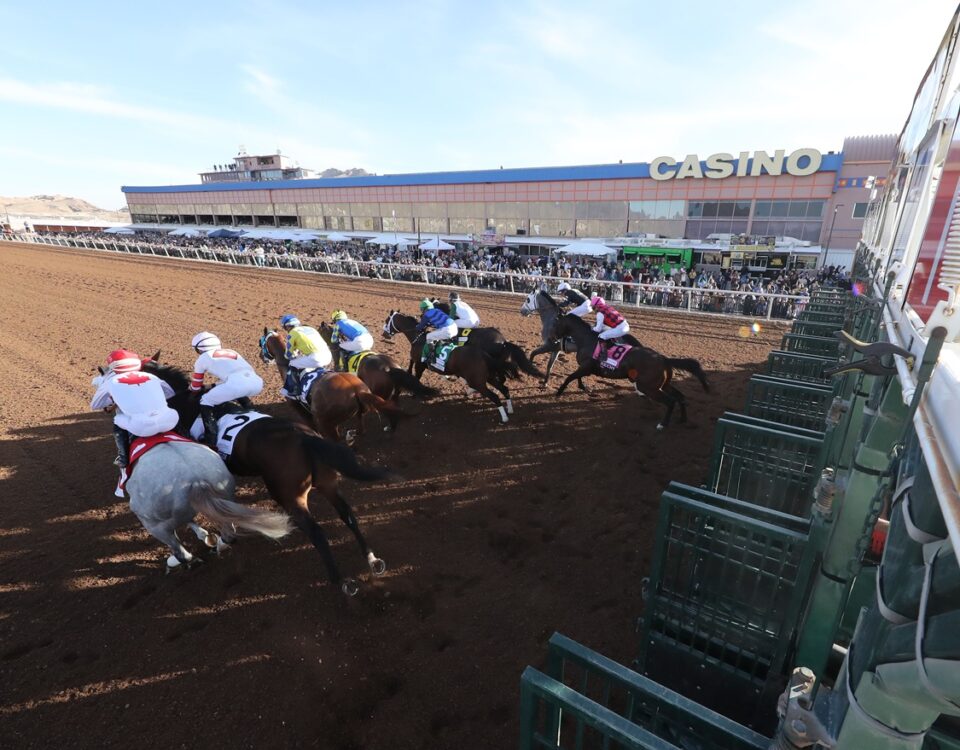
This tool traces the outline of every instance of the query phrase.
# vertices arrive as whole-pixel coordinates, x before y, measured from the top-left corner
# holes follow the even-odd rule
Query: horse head
[[[279,339],[279,336],[275,330],[264,327],[263,334],[260,338],[258,344],[260,351],[260,358],[264,364],[269,364],[275,361],[275,356],[270,350],[269,343],[271,339]]]

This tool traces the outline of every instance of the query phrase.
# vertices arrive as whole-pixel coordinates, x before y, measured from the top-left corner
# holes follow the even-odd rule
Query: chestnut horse
[[[665,418],[656,426],[659,431],[668,426],[675,404],[680,406],[682,423],[687,419],[685,397],[671,382],[674,368],[693,374],[699,381],[705,391],[709,392],[709,385],[701,366],[697,360],[689,358],[677,359],[667,358],[651,349],[642,346],[630,348],[623,356],[615,370],[605,368],[594,357],[599,337],[585,321],[575,316],[565,314],[557,316],[550,333],[551,340],[561,340],[568,335],[575,343],[578,368],[566,378],[555,394],[559,397],[571,381],[587,375],[595,375],[616,379],[630,379],[637,392],[665,405],[666,409]]]
[[[353,533],[373,576],[385,573],[386,565],[369,547],[350,505],[338,488],[338,474],[363,481],[373,481],[391,478],[389,470],[358,463],[350,447],[325,440],[301,423],[273,416],[250,421],[236,433],[227,467],[236,476],[261,476],[272,499],[289,514],[295,525],[306,534],[320,554],[331,582],[350,597],[360,590],[355,578],[341,576],[323,530],[310,514],[308,502],[310,492],[313,488],[332,505],[343,522]],[[186,436],[199,414],[199,392],[189,392],[189,377],[176,367],[148,360],[142,368],[168,383],[176,393],[167,402],[180,416],[176,431]],[[228,411],[245,411],[228,404],[218,408],[217,417]]]
[[[495,359],[480,348],[469,345],[462,345],[454,349],[448,356],[443,370],[439,370],[431,364],[430,369],[443,375],[450,375],[462,378],[472,390],[476,391],[493,403],[497,408],[503,423],[508,422],[508,415],[513,413],[512,399],[505,383],[507,377],[519,377],[519,372],[516,364],[503,362]],[[398,311],[391,310],[383,328],[384,336],[390,338],[397,333],[405,335],[411,344],[410,356],[415,368],[415,377],[419,380],[428,365],[420,360],[425,339],[425,335],[416,331],[417,319],[403,314]],[[488,384],[505,396],[505,403],[489,388]]]
[[[438,390],[424,385],[405,370],[398,368],[390,356],[382,353],[371,352],[362,358],[356,370],[356,374],[369,388],[375,394],[386,400],[396,401],[402,391],[407,391],[416,397],[427,398],[440,394]],[[317,329],[329,345],[331,343],[332,327],[324,321]],[[355,355],[347,354],[348,358]]]
[[[340,425],[356,415],[358,421],[357,435],[363,435],[363,415],[370,410],[386,415],[389,423],[384,431],[395,431],[398,419],[410,416],[398,407],[395,402],[389,401],[371,392],[370,388],[355,375],[346,373],[326,372],[316,377],[310,389],[309,410],[296,398],[286,397],[288,401],[301,413],[306,415],[321,434],[331,440],[340,440]],[[286,380],[288,365],[284,344],[278,332],[264,328],[264,333],[259,342],[261,358],[266,364],[275,360],[282,383]],[[347,443],[351,444],[353,440],[353,431],[347,431]]]

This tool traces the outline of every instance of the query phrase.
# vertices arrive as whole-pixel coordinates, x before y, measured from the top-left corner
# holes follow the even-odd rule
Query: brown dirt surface
[[[592,382],[589,396],[572,387],[559,402],[552,393],[572,362],[561,363],[547,392],[529,378],[515,388],[516,414],[502,427],[494,409],[432,373],[424,379],[444,391],[392,437],[371,425],[359,447],[362,459],[391,467],[404,477],[391,485],[342,482],[373,547],[390,568],[381,580],[362,575],[362,593],[350,601],[328,584],[318,555],[299,531],[279,543],[246,538],[224,557],[166,577],[162,570],[166,551],[142,529],[124,501],[115,498],[109,416],[89,411],[90,379],[109,351],[120,345],[190,368],[190,339],[198,330],[212,330],[256,365],[269,386],[257,400],[269,413],[286,414],[276,372],[260,364],[256,343],[262,328],[290,311],[315,324],[340,307],[370,327],[379,349],[406,361],[406,341],[384,342],[379,332],[391,306],[412,312],[428,288],[3,243],[0,288],[0,646],[0,745],[6,748],[461,748],[508,748],[517,745],[519,677],[526,664],[543,665],[549,635],[557,630],[625,664],[639,652],[634,627],[662,490],[673,479],[699,484],[706,473],[716,418],[743,405],[745,383],[783,332],[772,326],[750,340],[737,337],[744,320],[626,311],[634,332],[647,344],[670,356],[700,358],[714,389],[707,395],[685,374],[675,381],[689,398],[691,422],[656,433],[662,407],[634,396],[626,386]],[[485,320],[528,350],[539,344],[539,319],[519,316],[520,297],[466,294]],[[358,575],[366,569],[351,536],[329,506],[314,507],[345,573]],[[260,482],[244,480],[240,489],[245,498],[269,501]]]

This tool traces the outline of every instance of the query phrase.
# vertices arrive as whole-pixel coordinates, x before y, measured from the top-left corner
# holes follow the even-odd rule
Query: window
[[[852,218],[865,218],[869,204],[865,202],[860,204],[859,202],[854,204]]]

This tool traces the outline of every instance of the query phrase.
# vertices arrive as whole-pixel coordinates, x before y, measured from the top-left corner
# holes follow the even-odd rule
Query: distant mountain
[[[8,197],[0,196],[0,211],[12,217],[16,216],[28,218],[54,218],[90,221],[104,221],[124,223],[130,222],[129,213],[125,210],[109,211],[98,207],[82,199],[56,194],[54,195],[38,195],[27,197]]]
[[[336,168],[329,168],[319,173],[320,178],[350,177],[363,176],[367,176],[372,174],[361,168],[353,168],[345,170],[341,170]]]

